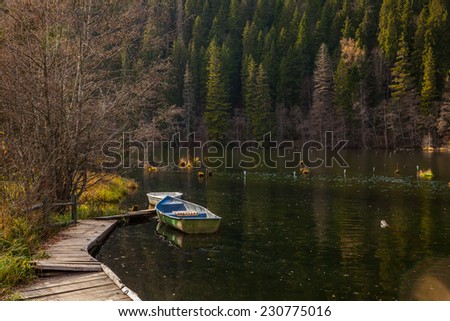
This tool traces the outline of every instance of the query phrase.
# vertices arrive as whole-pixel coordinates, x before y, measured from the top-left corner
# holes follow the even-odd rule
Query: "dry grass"
[[[434,175],[433,174],[431,169],[426,169],[428,170],[420,170],[417,175],[418,175],[419,178],[426,179],[432,179]]]
[[[0,231],[0,297],[10,297],[12,288],[20,284],[26,283],[35,278],[35,274],[31,266],[32,255],[36,252],[40,245],[41,238],[33,223],[23,218],[17,218],[13,219],[8,219],[8,222],[3,222],[3,227]]]
[[[116,174],[107,174],[99,179],[94,177],[90,178],[90,186],[83,194],[79,202],[86,203],[117,203],[123,200],[131,191],[136,190],[138,186],[137,182],[131,179],[124,178]]]

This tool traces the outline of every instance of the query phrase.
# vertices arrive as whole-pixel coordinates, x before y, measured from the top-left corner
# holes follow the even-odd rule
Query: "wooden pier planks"
[[[117,222],[115,221],[105,221],[101,222],[92,220],[81,221],[76,225],[69,228],[58,235],[58,242],[49,245],[45,248],[45,252],[50,256],[48,258],[39,260],[33,262],[35,268],[39,271],[73,271],[96,272],[102,271],[101,264],[89,254],[89,251],[102,242],[107,235],[111,232]]]
[[[119,300],[124,301],[139,300],[138,296],[124,285],[112,271],[90,255],[89,253],[105,239],[114,228],[118,221],[108,221],[86,220],[78,223],[62,232],[57,237],[57,241],[46,246],[45,251],[49,258],[34,261],[34,267],[43,274],[57,272],[64,274],[41,278],[29,286],[21,289],[19,293],[24,300],[43,300],[56,301],[60,300],[91,301]]]
[[[154,208],[150,208],[150,209],[134,211],[118,215],[110,216],[105,216],[94,218],[97,220],[115,220],[120,219],[133,218],[151,216],[155,216],[156,214],[156,209]]]
[[[69,274],[62,276],[47,278],[42,278],[31,287],[24,290],[21,293],[22,298],[28,300],[54,300],[71,299],[74,297],[84,300],[101,300],[112,295],[117,296],[122,294],[122,299],[126,299],[131,300],[127,297],[124,297],[125,295],[105,273],[98,272],[95,273]],[[108,293],[101,293],[104,289],[108,289]]]

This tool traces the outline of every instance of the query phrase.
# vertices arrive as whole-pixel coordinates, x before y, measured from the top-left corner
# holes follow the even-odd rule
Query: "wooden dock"
[[[156,209],[154,208],[149,208],[149,209],[133,211],[122,214],[110,216],[104,216],[94,218],[97,220],[112,220],[127,219],[145,217],[152,217],[156,215]]]
[[[90,255],[104,240],[116,226],[117,221],[84,220],[58,234],[54,241],[45,247],[45,252],[49,257],[33,262],[35,269],[43,276],[34,283],[19,290],[19,295],[25,300],[47,300],[52,301],[67,300],[82,301],[80,300],[94,301],[119,300],[124,301],[139,300],[138,296],[124,285],[118,277],[107,267]]]

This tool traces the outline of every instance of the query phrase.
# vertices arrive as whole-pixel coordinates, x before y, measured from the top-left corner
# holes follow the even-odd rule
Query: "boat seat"
[[[179,211],[185,211],[186,209],[186,208],[182,202],[172,202],[174,203],[163,204],[162,209],[163,207],[164,212],[168,212]]]
[[[188,215],[190,216],[184,215],[178,215],[175,213],[170,213],[169,216],[181,218],[188,219],[205,218],[207,217],[207,214],[203,212],[202,212],[195,215]]]

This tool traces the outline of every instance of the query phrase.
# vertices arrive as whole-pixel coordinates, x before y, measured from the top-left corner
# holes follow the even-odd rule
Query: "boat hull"
[[[166,224],[171,227],[181,231],[185,233],[192,234],[214,233],[218,230],[220,223],[220,219],[191,219],[175,218],[165,215],[157,210],[157,214],[160,221]]]
[[[156,193],[148,193],[147,196],[149,203],[152,206],[156,206],[156,204],[160,201],[166,196],[171,196],[177,198],[181,198],[183,195],[183,193],[179,192],[158,192]]]

